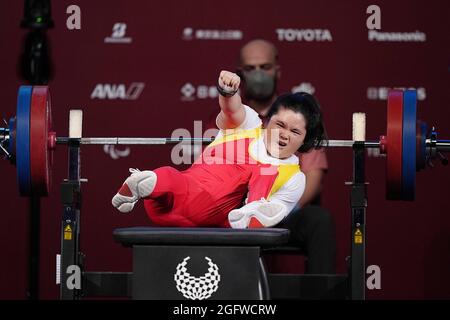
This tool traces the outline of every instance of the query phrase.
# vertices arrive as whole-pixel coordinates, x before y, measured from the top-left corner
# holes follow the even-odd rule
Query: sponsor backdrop
[[[248,40],[259,37],[273,41],[279,49],[282,77],[279,87],[281,92],[299,90],[313,92],[321,102],[329,135],[335,139],[351,139],[351,116],[354,111],[367,112],[367,138],[375,139],[386,131],[386,97],[389,87],[417,88],[419,100],[419,117],[438,128],[442,138],[450,136],[448,106],[450,101],[449,80],[449,4],[445,1],[271,1],[229,1],[220,4],[214,1],[75,1],[53,1],[52,13],[56,28],[48,31],[54,75],[50,82],[55,128],[59,136],[67,136],[69,109],[80,108],[84,111],[83,136],[170,136],[175,128],[185,128],[194,136],[202,136],[202,128],[194,130],[194,120],[199,125],[218,110],[216,80],[221,69],[234,70],[239,48]],[[437,163],[435,168],[419,173],[417,180],[417,200],[412,203],[389,202],[384,199],[385,159],[373,150],[368,153],[367,172],[369,204],[367,214],[367,265],[377,265],[381,271],[381,289],[368,290],[368,298],[395,299],[450,298],[450,222],[447,185],[450,177],[450,170]],[[81,247],[86,256],[86,270],[131,271],[131,251],[112,241],[112,230],[118,227],[150,225],[140,203],[130,215],[121,215],[111,207],[110,200],[132,167],[144,169],[173,164],[171,160],[172,146],[135,147],[87,146],[82,149],[82,176],[88,180],[83,186],[82,229]],[[25,299],[27,280],[27,245],[28,201],[18,197],[14,167],[1,161],[1,231],[0,299]],[[67,149],[59,145],[54,155],[53,185],[51,196],[42,200],[41,233],[40,296],[46,299],[58,298],[58,288],[55,282],[55,255],[59,253],[62,206],[60,202],[59,185],[67,175]],[[346,272],[345,258],[349,255],[349,188],[343,184],[351,178],[351,150],[336,149],[327,152],[330,166],[323,192],[323,205],[331,211],[336,221],[338,273]],[[21,1],[11,1],[0,22],[1,116],[7,119],[15,113],[16,93],[19,85],[25,83],[16,72],[26,30],[18,28],[24,9]],[[288,272],[302,271],[302,258],[288,257],[272,262],[271,268]],[[81,8],[81,29],[69,30],[66,25],[68,6],[74,4]],[[372,3],[380,7],[379,26],[367,9]]]

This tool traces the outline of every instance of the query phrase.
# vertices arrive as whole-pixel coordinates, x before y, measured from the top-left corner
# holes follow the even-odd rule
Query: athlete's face
[[[270,155],[277,158],[284,159],[289,157],[297,151],[303,143],[306,135],[306,121],[303,115],[286,108],[280,107],[279,111],[271,117],[268,124],[267,124],[264,136],[264,141],[267,149]]]

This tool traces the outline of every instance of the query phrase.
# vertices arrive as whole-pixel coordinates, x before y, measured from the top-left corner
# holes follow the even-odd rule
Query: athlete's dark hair
[[[278,113],[281,108],[288,109],[302,114],[306,121],[306,134],[303,145],[297,150],[300,152],[307,152],[313,148],[318,149],[322,146],[328,144],[328,138],[325,129],[319,103],[312,95],[304,92],[294,93],[295,94],[290,93],[284,94],[278,97],[269,110],[267,117],[269,121],[272,116]]]

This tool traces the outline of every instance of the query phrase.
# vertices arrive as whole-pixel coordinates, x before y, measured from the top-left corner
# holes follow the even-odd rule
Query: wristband
[[[237,89],[233,91],[229,91],[224,89],[218,84],[217,85],[217,90],[221,96],[222,95],[224,97],[229,97],[234,96],[237,92],[238,91]]]

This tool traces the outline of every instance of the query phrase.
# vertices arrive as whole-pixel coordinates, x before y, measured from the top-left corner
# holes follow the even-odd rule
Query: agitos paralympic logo
[[[191,258],[189,257],[184,258],[182,262],[177,265],[174,277],[177,289],[185,298],[193,300],[201,300],[210,298],[212,294],[218,290],[221,279],[218,266],[208,257],[204,257],[208,265],[208,270],[204,275],[199,277],[191,276],[187,268],[187,261]]]

